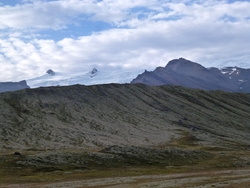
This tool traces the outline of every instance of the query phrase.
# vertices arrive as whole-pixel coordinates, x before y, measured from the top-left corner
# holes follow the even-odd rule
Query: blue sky
[[[3,0],[0,4],[0,81],[15,81],[31,78],[42,75],[49,69],[59,72],[83,72],[90,71],[95,67],[99,69],[145,69],[152,70],[158,66],[165,66],[169,60],[176,58],[183,57],[199,63],[207,67],[218,65],[222,62],[232,62],[236,59],[240,59],[244,65],[250,67],[250,1],[214,0],[136,0],[50,0]]]

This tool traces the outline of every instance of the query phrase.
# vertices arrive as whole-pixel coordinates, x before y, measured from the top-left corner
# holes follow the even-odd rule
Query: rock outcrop
[[[90,77],[92,78],[96,76],[98,72],[98,71],[95,67],[90,73]]]
[[[29,88],[29,87],[24,79],[23,81],[17,82],[0,82],[0,93],[10,91],[14,91],[23,89],[28,88]]]
[[[91,72],[91,74],[96,74],[98,71],[95,67]]]
[[[55,74],[55,72],[51,69],[50,69],[46,71],[46,73],[52,76],[56,75]]]

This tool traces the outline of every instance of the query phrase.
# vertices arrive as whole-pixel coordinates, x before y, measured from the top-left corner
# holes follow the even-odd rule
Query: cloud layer
[[[31,1],[26,0],[14,5],[0,5],[0,81],[16,81],[43,75],[49,68],[58,71],[80,72],[89,71],[95,67],[102,69],[153,69],[157,66],[165,66],[168,61],[174,58],[184,57],[202,64],[206,66],[215,65],[219,62],[243,56],[247,58],[250,53],[250,2],[244,1],[216,1],[212,0],[206,1],[194,0],[148,0],[74,0],[47,1],[43,0]],[[244,60],[250,67],[250,61]]]

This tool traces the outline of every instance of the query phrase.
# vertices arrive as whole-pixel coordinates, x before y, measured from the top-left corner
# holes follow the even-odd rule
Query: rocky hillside
[[[177,86],[148,86],[140,84],[111,84],[107,85],[84,86],[80,85],[31,89],[1,93],[0,98],[0,187],[16,187],[11,183],[30,182],[50,182],[73,179],[110,177],[119,176],[154,174],[160,174],[223,168],[249,167],[250,163],[250,115],[250,94],[236,93],[228,93],[220,91],[206,91],[194,89],[188,89]],[[17,187],[36,187],[25,184]],[[70,183],[64,187],[72,187]]]
[[[218,91],[206,91],[190,89],[174,86],[165,86],[157,87],[147,86],[140,84],[128,84],[124,85],[114,84],[105,85],[85,86],[79,85],[60,87],[51,87],[45,88],[29,89],[13,92],[9,92],[0,94],[0,114],[1,118],[0,127],[0,149],[3,153],[4,151],[25,150],[46,150],[81,149],[85,150],[94,149],[101,149],[115,145],[124,146],[149,147],[157,147],[179,142],[185,142],[190,143],[194,141],[203,146],[212,147],[226,147],[233,148],[241,146],[246,148],[250,143],[250,114],[250,94],[230,93]]]
[[[232,92],[250,92],[250,86],[249,82],[250,78],[250,69],[246,69],[235,67],[227,67],[222,69],[214,68],[206,68],[197,63],[181,58],[179,59],[175,59],[171,61],[164,67],[159,67],[154,70],[150,72],[146,71],[142,74],[138,75],[131,83],[140,83],[157,86],[158,85],[176,85],[183,86],[189,88],[197,88],[207,90],[222,90]]]

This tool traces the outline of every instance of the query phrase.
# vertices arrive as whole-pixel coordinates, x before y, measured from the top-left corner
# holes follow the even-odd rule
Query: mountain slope
[[[250,88],[248,82],[250,79],[250,69],[244,69],[236,67],[227,67],[222,69],[214,68],[205,68],[197,63],[181,58],[170,61],[165,67],[157,67],[154,71],[150,72],[145,72],[137,76],[131,83],[143,83],[149,85],[163,85],[167,84],[174,85],[178,85],[190,88],[197,88],[207,90],[221,90],[233,92],[249,92]]]
[[[250,142],[250,107],[250,94],[236,93],[228,93],[220,91],[206,91],[173,86],[148,86],[140,84],[109,84],[103,85],[85,86],[81,85],[28,89],[12,92],[0,93],[0,100],[0,187],[16,187],[11,183],[16,182],[18,187],[45,187],[45,182],[63,181],[99,178],[108,177],[112,180],[114,176],[165,174],[181,172],[200,172],[205,170],[226,169],[231,173],[233,168],[243,167],[244,171],[250,164],[250,154],[249,150]],[[218,182],[213,179],[205,182],[200,183],[196,186]],[[27,184],[27,182],[40,182],[37,186]],[[72,182],[67,182],[67,187],[72,187]],[[126,181],[123,187],[127,187]]]
[[[152,87],[141,85],[129,85],[110,84],[106,85],[85,86],[77,85],[65,87],[52,87],[46,88],[28,89],[11,93],[2,93],[0,96],[0,114],[1,118],[0,127],[0,147],[2,151],[18,149],[24,150],[37,149],[35,150],[82,148],[80,149],[103,148],[114,145],[155,146],[163,145],[171,142],[176,139],[180,139],[187,134],[197,139],[202,146],[225,147],[234,148],[240,145],[245,146],[250,144],[249,108],[250,94],[227,93],[215,91],[211,92],[202,91],[170,86]]]

